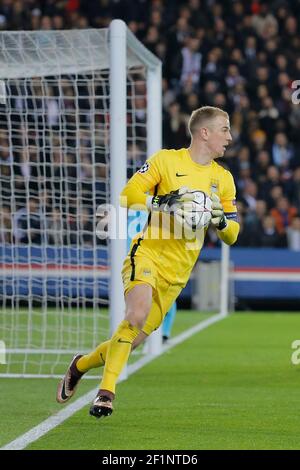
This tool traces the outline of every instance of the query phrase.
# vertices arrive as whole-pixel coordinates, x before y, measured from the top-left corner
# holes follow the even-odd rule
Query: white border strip
[[[74,269],[68,268],[38,268],[18,267],[14,268],[13,265],[10,269],[9,267],[0,268],[0,277],[19,277],[40,278],[44,278],[48,277],[53,278],[92,278],[103,279],[107,280],[110,275],[110,270],[106,269],[88,269],[77,269],[74,265]]]
[[[97,388],[84,395],[71,404],[67,406],[59,412],[52,416],[22,435],[5,445],[0,450],[20,450],[25,449],[28,445],[37,440],[62,423],[93,400],[97,392]],[[177,336],[170,340],[168,344],[163,346],[160,354],[156,356],[146,356],[128,367],[128,376],[132,375],[144,366],[155,359],[163,353],[169,350],[175,346],[183,342],[187,339],[211,325],[227,317],[226,316],[218,314],[199,323]]]
[[[242,272],[244,271],[236,271],[229,276],[235,281],[264,281],[269,282],[267,281],[284,282],[300,282],[300,272],[274,272],[248,271]]]
[[[91,268],[82,269],[56,268],[16,267],[0,267],[0,277],[6,277],[43,278],[81,278],[88,279],[92,278],[103,279],[103,284],[105,287],[111,273],[109,269],[97,269]],[[230,273],[230,278],[236,281],[268,281],[291,282],[300,282],[300,272],[286,271],[239,271],[238,269]],[[190,277],[193,279],[194,275]]]

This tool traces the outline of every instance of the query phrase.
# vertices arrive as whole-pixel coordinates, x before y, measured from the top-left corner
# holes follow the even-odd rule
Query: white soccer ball
[[[189,194],[191,194],[192,200],[184,203],[174,214],[175,220],[187,233],[191,232],[195,233],[197,230],[205,228],[210,224],[211,218],[212,202],[210,197],[203,191],[196,190],[194,191],[189,191]]]

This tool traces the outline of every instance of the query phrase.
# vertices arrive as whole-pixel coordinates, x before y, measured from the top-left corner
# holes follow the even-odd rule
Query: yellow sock
[[[83,356],[77,361],[76,365],[77,369],[81,372],[85,372],[93,368],[99,367],[104,365],[105,363],[110,340],[104,342],[97,346],[95,350],[88,354]]]
[[[140,331],[139,329],[130,325],[128,321],[124,320],[119,326],[110,341],[107,353],[105,366],[103,376],[100,385],[100,390],[107,390],[115,394],[116,381],[128,359],[133,341],[138,335]]]

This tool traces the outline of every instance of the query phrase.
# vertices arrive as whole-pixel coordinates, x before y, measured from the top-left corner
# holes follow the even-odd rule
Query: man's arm
[[[159,152],[151,157],[130,179],[120,194],[120,205],[123,207],[130,207],[134,206],[138,210],[147,210],[147,199],[150,195],[146,192],[154,192],[154,188],[161,182],[161,172],[159,158]]]
[[[237,211],[235,201],[236,190],[232,176],[229,172],[226,172],[226,190],[223,195],[222,200],[214,193],[211,195],[212,203],[212,218],[211,222],[217,230],[218,237],[227,244],[231,245],[235,243],[237,239],[239,231],[239,224],[237,221]]]
[[[143,182],[136,178],[132,177],[128,182],[122,191],[120,195],[120,206],[125,207],[131,208],[130,207],[134,206],[136,210],[147,210],[147,203],[146,205],[148,194],[147,196],[146,192],[151,190],[154,186],[149,186],[144,184]]]
[[[176,191],[167,194],[150,196],[148,192],[155,193],[155,187],[160,183],[162,174],[160,160],[160,155],[159,153],[152,156],[128,182],[120,195],[120,206],[131,208],[134,206],[134,210],[157,210],[167,212],[172,212],[177,206],[177,204],[191,199],[191,194],[187,195],[188,189],[184,187]]]
[[[219,238],[227,244],[230,245],[234,244],[236,242],[239,232],[240,227],[238,222],[232,221],[234,220],[229,220],[226,228],[222,230],[217,231]]]

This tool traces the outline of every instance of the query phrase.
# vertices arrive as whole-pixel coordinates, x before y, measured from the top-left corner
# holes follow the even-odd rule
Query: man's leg
[[[124,322],[122,322],[111,340],[108,349],[104,373],[99,392],[90,409],[90,414],[97,417],[106,416],[112,413],[112,401],[114,397],[116,381],[123,367],[127,361],[132,347],[139,341],[144,339],[160,326],[165,314],[170,308],[178,296],[182,288],[180,285],[172,285],[160,277],[157,283],[157,288],[152,290],[151,286],[143,282],[130,290],[126,297],[126,314]],[[128,329],[131,330],[128,335]]]
[[[59,384],[57,391],[57,401],[60,403],[64,403],[70,399],[74,395],[79,381],[84,374],[90,369],[100,367],[104,365],[106,361],[107,353],[110,342],[110,340],[107,340],[96,347],[96,349],[88,354],[82,356],[78,354],[73,358],[64,377]],[[148,336],[143,332],[140,332],[132,344],[132,350],[141,344]]]
[[[125,319],[120,324],[110,341],[107,352],[104,371],[98,394],[90,409],[90,414],[97,417],[105,416],[111,414],[112,410],[112,400],[114,399],[116,382],[124,366],[127,362],[133,343],[140,333],[151,308],[152,300],[152,287],[147,283],[135,285],[126,296],[126,308]]]
[[[162,329],[163,341],[167,341],[170,337],[171,335],[171,331],[175,318],[177,309],[175,301],[167,313],[164,319]]]
[[[108,340],[98,345],[92,352],[82,356],[78,361],[76,365],[77,369],[81,372],[84,373],[91,369],[103,366],[105,363],[107,352],[109,346],[110,340]]]

